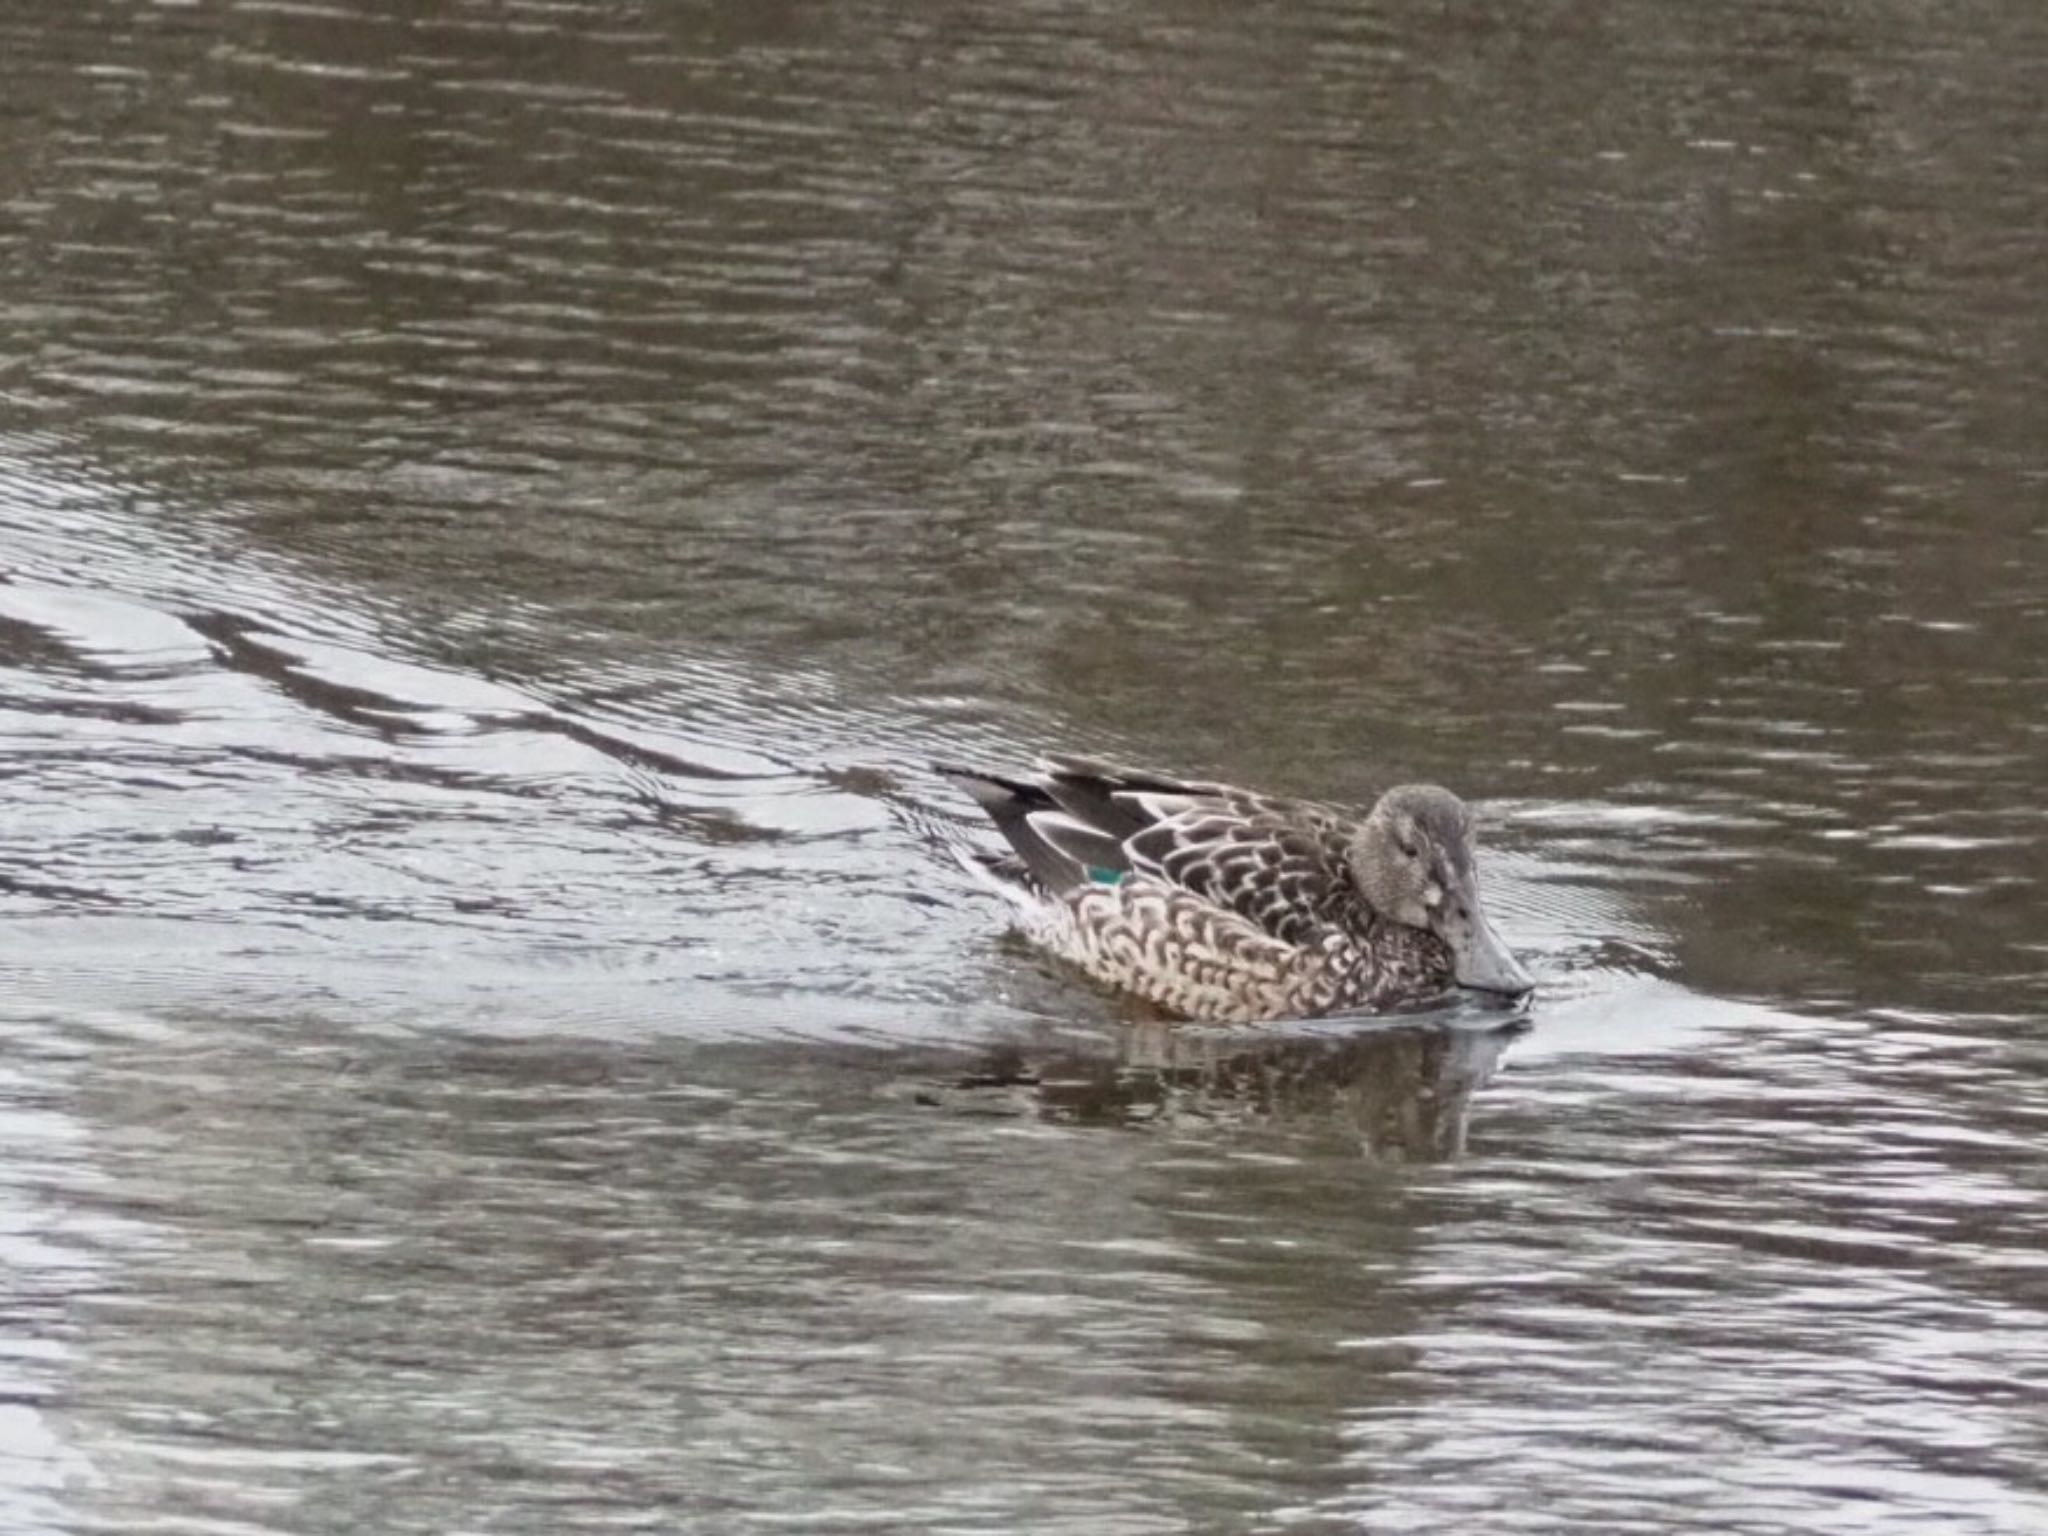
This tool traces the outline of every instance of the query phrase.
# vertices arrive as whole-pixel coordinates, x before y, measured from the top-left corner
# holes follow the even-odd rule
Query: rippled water
[[[0,2],[0,1403],[0,1529],[11,1532],[1181,1531],[2032,1532],[2048,1528],[2048,434],[2041,252],[2048,229],[2048,15],[2031,2],[1427,7],[1025,6]],[[1472,1014],[1261,1032],[1149,1024],[997,935],[1000,918],[931,847],[961,809],[927,759],[1009,760],[1070,746],[1356,802],[1393,777],[1442,779],[1484,806],[1490,902],[1544,983],[1526,1025]]]

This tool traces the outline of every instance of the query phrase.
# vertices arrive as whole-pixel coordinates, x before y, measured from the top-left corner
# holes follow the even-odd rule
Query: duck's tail
[[[933,763],[933,771],[955,783],[978,803],[1014,851],[995,853],[956,844],[950,850],[958,862],[981,884],[1021,909],[1030,910],[1047,900],[1061,874],[1042,838],[1032,831],[1029,818],[1034,811],[1052,809],[1054,804],[1041,788],[1024,781],[945,763]]]
[[[945,764],[933,764],[934,771],[958,784],[983,808],[1012,849],[1009,855],[969,855],[984,866],[986,876],[1025,891],[1033,902],[1047,900],[1094,881],[1115,881],[1130,864],[1117,839],[1077,818],[1041,783]]]
[[[1048,894],[1020,858],[1009,854],[997,854],[956,845],[948,849],[957,863],[971,875],[979,886],[999,896],[1023,915],[1036,914],[1048,903]]]

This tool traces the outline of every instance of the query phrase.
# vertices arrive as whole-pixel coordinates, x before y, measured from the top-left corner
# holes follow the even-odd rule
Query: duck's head
[[[1475,866],[1472,817],[1464,804],[1447,790],[1431,785],[1406,785],[1385,792],[1347,849],[1354,878],[1367,900],[1382,917],[1435,934],[1451,952],[1456,982],[1461,986],[1518,997],[1533,989],[1534,980],[1508,949],[1482,909]]]

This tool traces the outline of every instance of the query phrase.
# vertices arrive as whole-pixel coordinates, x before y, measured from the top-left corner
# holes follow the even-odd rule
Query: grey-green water
[[[2033,0],[1462,5],[286,3],[0,3],[0,1529],[12,1532],[1578,1532],[2036,1532],[2048,1528],[2048,368],[2048,15]],[[1207,1035],[1148,1024],[997,936],[1001,916],[928,846],[934,754],[1002,764],[1055,745],[1357,801],[1395,776],[1445,781],[1484,807],[1490,901],[1543,984],[1522,1034],[1469,1015],[1386,1029]]]

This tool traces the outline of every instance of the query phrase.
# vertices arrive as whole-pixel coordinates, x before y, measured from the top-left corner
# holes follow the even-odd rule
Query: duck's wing
[[[1332,927],[1350,928],[1358,899],[1343,856],[1343,841],[1314,828],[1271,817],[1245,817],[1230,809],[1196,804],[1164,817],[1123,844],[1134,868],[1240,915],[1289,945],[1315,942]]]
[[[1351,829],[1341,813],[1317,803],[1267,795],[1216,782],[1183,780],[1081,758],[1047,758],[1037,781],[1063,823],[1072,823],[1095,858],[1111,842],[1120,858],[1111,879],[1133,870],[1238,914],[1275,939],[1294,945],[1316,942],[1333,928],[1352,930],[1360,907],[1344,853]]]

